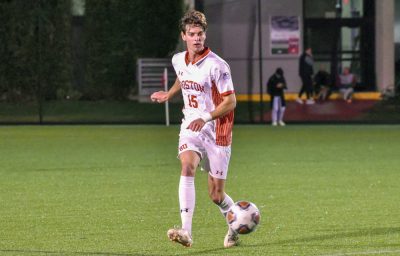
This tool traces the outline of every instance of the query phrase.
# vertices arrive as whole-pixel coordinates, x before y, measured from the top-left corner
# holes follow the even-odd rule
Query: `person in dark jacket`
[[[321,67],[314,77],[315,87],[314,85],[315,92],[317,95],[317,99],[322,100],[328,100],[328,99],[331,94],[332,90],[331,86],[332,86],[330,75],[326,70],[324,67]]]
[[[313,68],[314,60],[313,62],[312,50],[309,46],[301,56],[299,62],[299,74],[301,78],[302,82],[302,86],[300,91],[296,100],[298,103],[303,104],[303,102],[301,98],[303,93],[306,93],[307,99],[306,104],[313,104],[315,103],[312,97],[313,91],[313,81],[312,77],[314,72]]]
[[[267,83],[267,89],[269,94],[271,98],[272,120],[272,125],[276,127],[279,123],[280,126],[285,126],[285,123],[283,121],[286,105],[284,94],[284,90],[287,89],[286,81],[284,77],[284,73],[282,68],[277,68],[275,72],[269,79]]]

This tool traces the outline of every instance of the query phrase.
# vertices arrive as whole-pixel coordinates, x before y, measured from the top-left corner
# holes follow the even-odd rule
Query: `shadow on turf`
[[[327,235],[317,235],[308,237],[291,239],[285,240],[269,243],[259,244],[255,246],[277,245],[281,245],[297,243],[308,242],[328,240],[334,239],[347,238],[358,237],[369,236],[384,235],[389,234],[400,233],[400,227],[393,227],[391,228],[380,228],[366,229],[362,229],[352,232],[345,232],[335,233]]]

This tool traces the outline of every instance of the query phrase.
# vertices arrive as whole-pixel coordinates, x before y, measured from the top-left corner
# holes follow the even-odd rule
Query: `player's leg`
[[[186,230],[191,234],[192,230],[192,220],[195,204],[195,186],[194,181],[196,169],[200,161],[200,157],[197,152],[188,150],[182,153],[179,156],[181,163],[181,175],[179,185],[179,197],[180,209],[182,224],[182,228]]]
[[[208,179],[208,189],[209,195],[211,199],[219,208],[225,219],[227,213],[234,202],[229,195],[225,193],[225,180],[216,178],[209,174]],[[228,248],[237,245],[238,241],[238,235],[232,230],[228,226],[228,231],[224,239],[224,247]]]
[[[230,146],[224,147],[215,145],[213,142],[209,141],[205,145],[205,149],[207,153],[203,160],[203,166],[206,171],[208,171],[208,191],[210,199],[220,208],[221,212],[225,216],[227,212],[233,203],[233,201],[225,192],[225,182],[227,175],[231,152]]]
[[[171,241],[177,242],[187,247],[192,246],[192,221],[195,204],[195,187],[194,180],[196,169],[199,164],[200,160],[200,156],[198,152],[191,150],[187,150],[179,153],[179,158],[181,162],[181,173],[179,185],[179,196],[180,212],[182,224],[182,228],[175,228],[168,230],[168,236]]]
[[[219,179],[214,177],[209,174],[208,179],[208,191],[210,199],[218,206],[220,210],[224,217],[225,217],[229,209],[233,204],[234,203],[232,199],[226,194],[224,189],[225,185],[225,180],[223,179]]]
[[[224,147],[215,145],[214,143],[206,139],[204,145],[207,153],[204,158],[203,165],[205,170],[208,171],[208,191],[210,199],[218,206],[225,219],[225,217],[229,209],[234,203],[231,197],[225,193],[225,182],[227,175],[231,152],[230,146]],[[224,240],[224,246],[229,247],[233,246],[237,244],[238,237],[228,226],[228,232]]]

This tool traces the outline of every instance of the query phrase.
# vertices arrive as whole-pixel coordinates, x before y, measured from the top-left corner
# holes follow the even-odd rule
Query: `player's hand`
[[[154,93],[150,95],[150,97],[153,102],[163,103],[164,102],[168,100],[168,93],[164,91],[159,91]]]
[[[195,132],[199,132],[204,126],[206,122],[201,118],[199,118],[197,119],[192,121],[187,128],[188,129],[189,129]]]

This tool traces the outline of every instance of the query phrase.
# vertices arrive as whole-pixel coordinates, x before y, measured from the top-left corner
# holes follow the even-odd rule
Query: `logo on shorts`
[[[188,146],[186,145],[188,144],[184,144],[179,147],[179,151],[184,151],[182,150],[187,149]]]
[[[223,174],[223,171],[216,171],[217,176],[219,173],[222,177]]]

